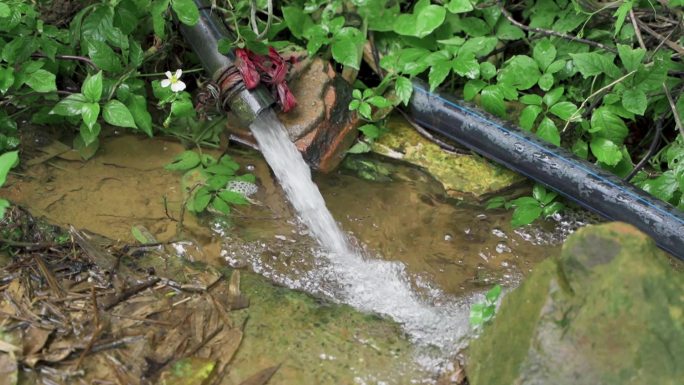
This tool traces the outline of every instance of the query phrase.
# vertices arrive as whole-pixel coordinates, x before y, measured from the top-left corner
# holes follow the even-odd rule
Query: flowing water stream
[[[289,139],[284,128],[272,110],[265,110],[250,127],[259,145],[261,151],[273,171],[302,222],[306,225],[323,250],[318,257],[326,259],[318,264],[316,274],[322,281],[314,290],[334,300],[351,305],[361,310],[386,315],[402,325],[405,331],[418,343],[436,346],[444,350],[451,351],[459,347],[468,330],[468,310],[466,306],[456,303],[434,303],[437,296],[436,289],[427,287],[421,293],[412,288],[403,263],[381,260],[366,254],[349,239],[338,225],[327,208],[324,200],[311,178],[311,171],[294,145]]]

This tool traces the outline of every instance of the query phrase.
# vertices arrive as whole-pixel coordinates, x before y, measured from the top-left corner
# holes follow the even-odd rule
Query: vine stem
[[[72,55],[55,55],[55,59],[63,60],[80,61],[85,63],[92,67],[95,71],[99,71],[99,67],[88,57]],[[30,56],[36,58],[49,58],[48,56],[42,53],[35,53]]]
[[[566,122],[561,132],[564,133],[568,128],[570,123],[573,119],[577,118],[577,114],[584,108],[586,104],[589,100],[603,92],[608,90],[628,77],[637,72],[633,70],[594,92],[585,99],[578,108],[576,112],[571,115]]]

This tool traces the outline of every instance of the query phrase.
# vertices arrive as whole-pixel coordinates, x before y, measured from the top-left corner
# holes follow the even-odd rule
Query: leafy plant
[[[508,208],[514,208],[511,223],[512,227],[520,227],[531,223],[540,217],[546,218],[560,211],[564,208],[564,204],[555,200],[559,197],[554,191],[548,191],[542,184],[535,184],[532,191],[532,196],[523,196],[508,202],[502,197],[497,197],[490,199],[487,203],[486,208],[491,209],[503,207]]]
[[[0,155],[0,188],[4,185],[5,181],[10,169],[14,167],[18,162],[18,151],[11,151]],[[0,219],[4,217],[4,213],[9,206],[9,202],[5,199],[0,198]]]
[[[469,318],[471,326],[478,328],[490,322],[494,318],[496,309],[496,304],[502,292],[502,287],[498,284],[489,289],[485,294],[485,298],[483,302],[476,303],[471,306],[470,314],[470,318]]]
[[[244,182],[255,183],[255,176],[251,174],[236,175],[240,167],[229,155],[223,155],[218,161],[212,156],[191,151],[185,151],[177,156],[171,163],[165,166],[167,170],[184,172],[184,187],[188,195],[186,199],[185,206],[190,212],[199,213],[210,211],[228,216],[231,211],[231,206],[248,204],[251,202],[242,193],[229,189],[230,182]]]

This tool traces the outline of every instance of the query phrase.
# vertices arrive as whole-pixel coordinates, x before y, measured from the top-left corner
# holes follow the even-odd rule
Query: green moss
[[[385,156],[402,160],[423,168],[442,184],[450,195],[457,198],[469,195],[477,197],[504,189],[522,180],[522,177],[506,169],[475,155],[465,154],[452,154],[444,151],[437,145],[423,137],[402,118],[396,116],[390,119],[388,125],[390,132],[384,135],[372,145],[372,151]]]

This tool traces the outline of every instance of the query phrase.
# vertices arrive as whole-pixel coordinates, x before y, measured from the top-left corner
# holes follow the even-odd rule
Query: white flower
[[[170,86],[173,92],[178,92],[183,91],[186,87],[185,83],[179,80],[182,74],[182,69],[177,69],[174,75],[170,71],[166,71],[165,74],[168,78],[161,81],[161,87],[166,87]]]

